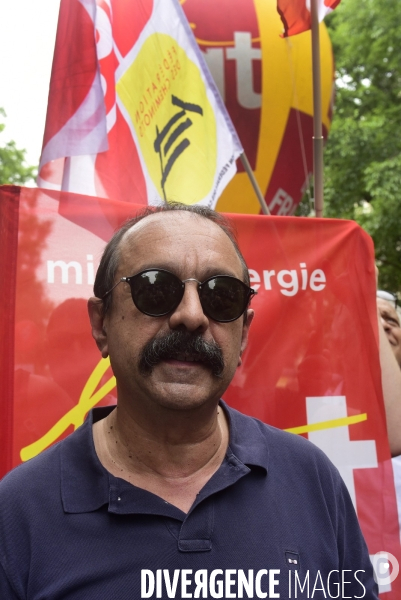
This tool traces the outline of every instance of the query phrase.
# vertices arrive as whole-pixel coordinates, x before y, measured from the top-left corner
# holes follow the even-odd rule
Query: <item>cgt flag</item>
[[[236,171],[235,161],[243,151],[230,119],[200,52],[185,16],[177,0],[61,0],[59,20],[50,86],[47,118],[38,181],[38,187],[84,193],[93,196],[118,198],[123,201],[155,205],[166,199],[190,204],[199,203],[214,208],[219,196]]]
[[[311,29],[311,0],[277,0],[277,8],[284,26],[284,32],[282,37],[286,37],[300,33]],[[341,0],[316,0],[318,9],[318,18],[320,23],[326,15],[337,7]]]
[[[237,214],[230,217],[238,233],[238,240],[250,270],[251,284],[258,292],[252,304],[256,314],[242,363],[224,397],[228,404],[267,423],[305,437],[321,448],[338,468],[350,492],[370,551],[380,570],[391,555],[401,562],[401,550],[392,470],[386,430],[378,352],[378,325],[375,298],[374,254],[371,239],[355,222],[329,219],[300,219]],[[89,408],[116,403],[115,381],[108,359],[102,359],[91,335],[85,300],[92,294],[94,276],[104,245],[118,225],[137,212],[134,204],[62,192],[6,186],[0,189],[0,269],[4,276],[0,281],[0,472],[32,458],[81,425]],[[381,600],[400,600],[401,578],[385,582],[381,578]],[[308,557],[305,555],[303,582]]]

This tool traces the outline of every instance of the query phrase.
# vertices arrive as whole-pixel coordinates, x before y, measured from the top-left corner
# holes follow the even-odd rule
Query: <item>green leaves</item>
[[[26,165],[25,154],[25,150],[19,150],[13,140],[4,144],[0,145],[0,184],[12,184],[21,185],[34,179],[36,175],[36,168]],[[5,118],[6,115],[4,109],[0,108],[0,115]],[[4,129],[6,124],[0,122],[0,134]]]
[[[325,151],[325,216],[356,219],[374,239],[377,259],[380,272],[380,287],[401,293],[401,135],[401,61],[399,55],[401,44],[401,3],[397,0],[342,0],[341,4],[326,21],[333,44],[336,66],[336,94],[334,118]]]

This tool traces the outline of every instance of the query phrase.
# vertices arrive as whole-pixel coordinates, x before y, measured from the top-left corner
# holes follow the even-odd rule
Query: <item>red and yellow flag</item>
[[[236,171],[236,160],[242,149],[234,128],[192,33],[178,0],[62,0],[61,5],[50,87],[47,117],[38,183],[42,188],[63,190],[145,204],[158,204],[164,200],[180,201],[188,204],[201,203],[213,208],[219,196]]]
[[[311,0],[277,0],[277,8],[284,26],[284,32],[283,37],[295,35],[307,30],[311,29]],[[319,23],[323,20],[325,16],[337,7],[341,0],[317,0],[318,16]]]

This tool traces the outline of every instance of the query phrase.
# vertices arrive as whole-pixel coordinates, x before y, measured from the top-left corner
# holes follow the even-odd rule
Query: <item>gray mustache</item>
[[[160,337],[156,337],[145,345],[141,353],[139,364],[139,368],[143,374],[150,374],[153,368],[162,360],[177,359],[179,355],[189,355],[192,359],[202,363],[211,369],[213,375],[217,377],[221,376],[225,366],[222,351],[216,342],[208,342],[204,340],[200,334],[196,334],[186,331],[181,331],[177,330]]]

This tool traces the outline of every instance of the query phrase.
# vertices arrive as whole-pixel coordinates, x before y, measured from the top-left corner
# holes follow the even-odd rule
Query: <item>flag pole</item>
[[[256,179],[244,151],[240,154],[240,158],[244,168],[249,178],[258,200],[261,207],[262,213],[265,215],[270,215],[270,212]]]
[[[314,185],[314,201],[316,217],[323,217],[323,146],[322,123],[321,89],[320,66],[320,50],[319,29],[318,6],[318,0],[311,0],[311,14],[312,62],[313,84],[313,163]]]

